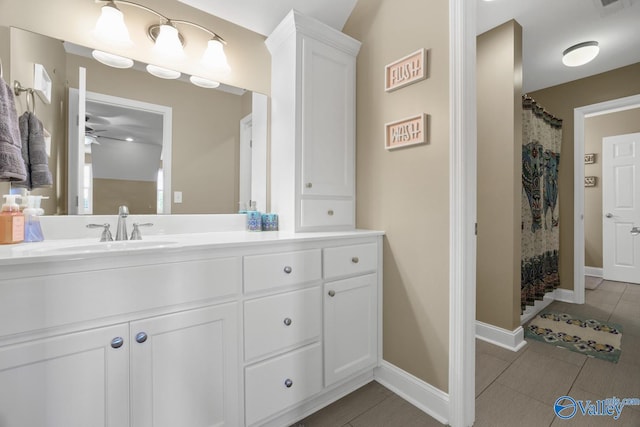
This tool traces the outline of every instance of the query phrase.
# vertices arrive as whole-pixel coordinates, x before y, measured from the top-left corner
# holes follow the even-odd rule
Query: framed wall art
[[[426,49],[423,48],[385,66],[385,91],[390,92],[401,88],[422,80],[426,79],[427,75],[427,56]]]
[[[400,120],[385,124],[385,149],[389,150],[393,149],[427,143],[427,114],[418,114],[420,115],[410,117]]]
[[[586,153],[584,157],[584,163],[587,164],[594,164],[596,161],[596,154],[594,153]]]

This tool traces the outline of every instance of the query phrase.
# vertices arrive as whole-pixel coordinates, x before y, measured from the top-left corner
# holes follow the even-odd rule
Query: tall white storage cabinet
[[[291,11],[265,42],[272,56],[271,209],[280,215],[280,229],[287,231],[313,231],[346,230],[355,228],[355,87],[356,57],[360,47],[360,42],[316,20]]]

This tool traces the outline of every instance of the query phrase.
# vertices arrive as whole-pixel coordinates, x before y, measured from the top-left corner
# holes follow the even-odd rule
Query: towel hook
[[[17,97],[23,92],[27,92],[27,111],[31,112],[35,114],[36,107],[35,92],[32,88],[27,88],[23,87],[19,81],[14,80],[14,93]]]

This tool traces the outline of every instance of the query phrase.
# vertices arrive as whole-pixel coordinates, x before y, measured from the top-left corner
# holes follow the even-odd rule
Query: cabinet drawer
[[[244,289],[246,293],[281,287],[294,285],[321,279],[321,254],[319,249],[263,255],[247,256],[244,259]]]
[[[309,199],[303,199],[301,202],[301,227],[355,227],[354,204],[354,200],[343,200],[325,199],[321,200]]]
[[[294,405],[321,391],[322,387],[322,356],[321,345],[318,343],[248,367],[245,372],[246,418],[246,425],[254,425],[258,422],[284,409]]]
[[[323,271],[325,279],[353,274],[357,274],[365,272],[375,271],[377,267],[378,256],[377,243],[368,243],[370,244],[355,245],[329,248],[324,249],[324,262]]]
[[[313,288],[267,297],[245,302],[244,309],[245,341],[245,360],[250,360],[317,339],[321,336],[322,303],[320,287]]]

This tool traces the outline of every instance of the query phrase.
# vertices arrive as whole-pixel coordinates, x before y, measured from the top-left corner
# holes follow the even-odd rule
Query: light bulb
[[[159,33],[156,39],[153,51],[165,58],[175,60],[183,59],[185,55],[182,44],[179,37],[179,33],[176,27],[168,23],[160,25],[159,29]]]
[[[132,46],[133,44],[130,38],[128,30],[124,22],[123,14],[116,6],[113,2],[105,4],[101,9],[101,14],[94,28],[93,35],[99,40],[114,46],[123,48]]]
[[[112,54],[98,50],[92,50],[92,57],[103,64],[116,68],[127,69],[125,68],[130,68],[134,65],[134,61],[132,59]]]
[[[207,47],[203,55],[201,62],[208,68],[215,72],[222,74],[228,74],[230,70],[224,50],[222,42],[216,39],[213,39],[208,41]]]
[[[151,74],[157,77],[165,79],[177,79],[181,76],[180,72],[168,69],[150,64],[146,65],[146,70]]]
[[[219,82],[204,78],[192,75],[190,78],[191,83],[197,86],[204,88],[210,88],[208,89],[216,88],[220,86]]]

